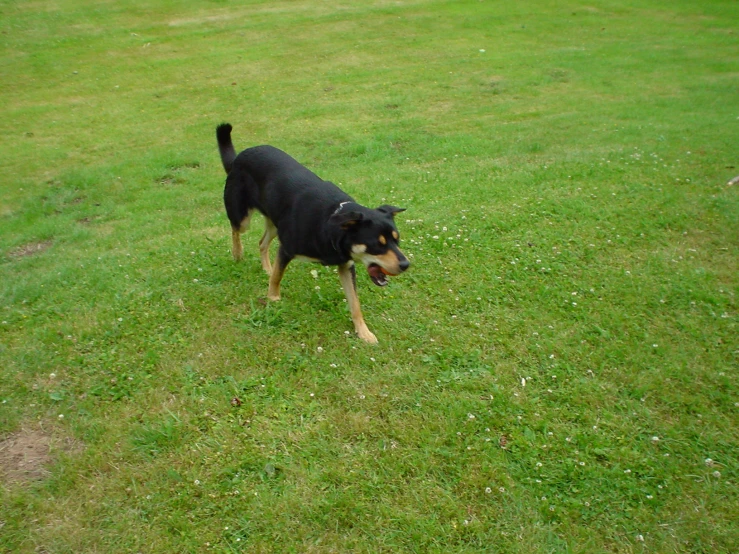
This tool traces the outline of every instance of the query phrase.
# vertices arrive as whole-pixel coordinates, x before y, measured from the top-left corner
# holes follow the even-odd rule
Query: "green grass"
[[[35,428],[53,439],[48,472],[42,480],[0,480],[0,551],[20,552],[739,552],[738,330],[739,206],[736,187],[725,184],[738,173],[739,4],[729,1],[503,2],[358,2],[16,2],[0,1],[0,141],[0,439]],[[335,270],[295,263],[286,272],[280,305],[263,303],[268,285],[258,260],[259,221],[244,238],[245,261],[233,263],[214,130],[221,121],[231,121],[236,148],[273,143],[370,206],[388,202],[407,208],[397,223],[413,268],[381,290],[360,274],[359,293],[367,323],[381,343],[374,348],[356,340]]]

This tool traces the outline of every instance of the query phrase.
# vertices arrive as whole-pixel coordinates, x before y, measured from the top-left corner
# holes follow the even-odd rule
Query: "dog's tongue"
[[[367,267],[368,274],[375,285],[380,286],[387,286],[388,282],[386,277],[379,266],[375,264],[372,264]]]

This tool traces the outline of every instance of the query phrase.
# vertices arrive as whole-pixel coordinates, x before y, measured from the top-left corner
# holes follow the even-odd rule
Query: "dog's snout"
[[[406,271],[410,266],[410,262],[406,259],[404,259],[399,262],[399,267],[401,271]]]

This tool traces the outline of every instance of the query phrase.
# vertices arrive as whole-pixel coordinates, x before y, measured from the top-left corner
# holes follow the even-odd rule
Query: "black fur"
[[[410,264],[398,247],[398,233],[393,216],[403,209],[387,205],[372,209],[362,206],[333,183],[322,179],[284,152],[274,147],[265,145],[248,148],[236,155],[231,139],[231,124],[224,123],[217,127],[216,134],[223,165],[227,175],[224,196],[226,211],[235,234],[242,231],[253,209],[258,211],[276,226],[280,244],[277,261],[283,270],[292,259],[299,256],[327,265],[352,267],[355,260],[365,263],[374,283],[382,286],[387,283],[384,275],[395,275],[407,269]]]

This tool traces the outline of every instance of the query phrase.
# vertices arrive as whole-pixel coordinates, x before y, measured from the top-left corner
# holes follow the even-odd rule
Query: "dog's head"
[[[378,286],[384,286],[388,284],[386,276],[395,276],[408,269],[411,264],[399,248],[400,237],[394,221],[394,215],[405,210],[389,205],[383,205],[374,210],[353,203],[331,216],[331,222],[339,226],[344,234],[343,242],[350,251],[351,258],[356,262],[360,262],[365,265],[373,283]]]

